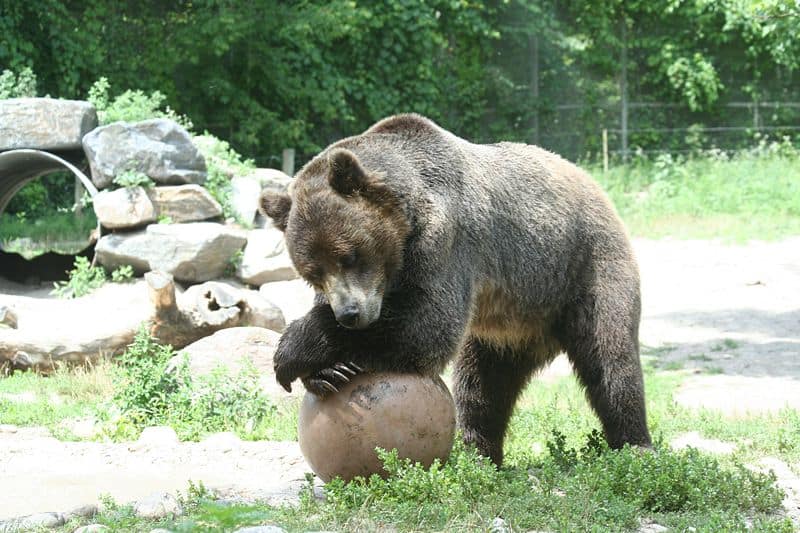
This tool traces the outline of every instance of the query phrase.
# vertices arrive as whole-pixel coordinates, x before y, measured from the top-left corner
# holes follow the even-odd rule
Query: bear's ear
[[[373,180],[361,165],[356,155],[347,149],[340,148],[332,151],[329,155],[329,165],[328,182],[335,191],[344,196],[350,196],[356,193],[366,193],[372,185]]]
[[[262,214],[271,218],[275,226],[282,231],[285,231],[287,226],[289,213],[292,203],[291,197],[287,194],[270,191],[262,191],[259,200],[259,209]]]

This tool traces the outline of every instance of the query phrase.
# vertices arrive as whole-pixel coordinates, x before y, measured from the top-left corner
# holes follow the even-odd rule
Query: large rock
[[[173,223],[179,223],[201,221],[222,216],[222,209],[220,205],[203,186],[190,184],[187,185],[150,187],[147,191],[148,195],[154,206],[157,217],[168,217]]]
[[[144,173],[159,184],[203,184],[206,178],[206,165],[203,157],[194,145],[188,132],[176,122],[166,119],[153,119],[135,123],[118,122],[95,129],[83,137],[83,146],[90,163],[92,180],[98,188],[107,188],[112,182],[114,177],[126,170],[134,170]]]
[[[231,191],[230,200],[232,209],[237,219],[246,224],[251,224],[255,219],[258,207],[258,201],[261,190],[261,186],[256,179],[249,177],[234,177],[231,181]]]
[[[141,274],[151,270],[161,270],[170,274],[177,280],[185,282],[202,282],[221,277],[230,265],[232,257],[245,245],[246,239],[241,233],[216,223],[204,222],[168,225],[160,224],[151,224],[145,230],[126,234],[114,234],[103,236],[97,243],[95,252],[98,263],[110,270],[126,265],[132,266],[137,273]]]
[[[246,283],[259,286],[265,283],[296,279],[298,275],[294,268],[285,245],[284,234],[276,228],[250,230],[247,235],[248,240],[240,264],[237,269],[237,276]]]
[[[293,179],[288,175],[279,170],[268,168],[258,168],[246,176],[247,178],[252,179],[258,182],[262,190],[264,189],[277,192],[287,192],[289,186]]]
[[[14,99],[0,100],[0,151],[21,148],[48,150],[72,150],[81,149],[81,140],[88,132],[97,127],[98,121],[96,111],[90,103],[83,101],[63,100],[48,98],[18,98]]]
[[[93,207],[98,220],[102,226],[111,229],[118,229],[135,227],[150,223],[156,220],[156,213],[153,203],[143,187],[131,187],[122,189],[101,191],[93,198]]]
[[[212,335],[199,340],[185,347],[180,354],[175,356],[170,366],[174,368],[186,353],[189,373],[194,378],[208,374],[220,365],[226,367],[230,373],[235,375],[247,364],[251,364],[258,371],[263,389],[269,396],[278,399],[286,397],[286,392],[275,380],[273,365],[273,356],[281,335],[268,329],[252,327],[235,327],[218,331]],[[303,387],[293,387],[296,396],[304,392]]]

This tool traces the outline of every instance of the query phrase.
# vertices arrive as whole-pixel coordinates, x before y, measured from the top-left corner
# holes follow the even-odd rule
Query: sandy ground
[[[641,330],[643,353],[650,353],[661,367],[697,369],[676,395],[676,401],[686,406],[719,409],[731,416],[743,416],[748,412],[777,410],[786,406],[800,409],[800,237],[777,242],[730,245],[707,241],[637,240],[635,245],[642,273],[643,315]],[[58,441],[34,428],[5,428],[0,430],[0,519],[42,511],[63,511],[95,500],[99,494],[110,493],[122,502],[138,499],[158,490],[185,490],[189,478],[221,489],[224,494],[284,501],[294,499],[308,469],[295,443],[238,443],[231,438],[202,443],[67,443]],[[287,319],[299,315],[310,299],[301,282],[290,282],[272,290],[275,301],[288,300]],[[46,298],[49,287],[32,294],[28,288],[0,281],[0,293]],[[783,475],[799,494],[788,505],[796,505],[800,496],[799,464]],[[562,357],[542,379],[569,372],[569,365]],[[23,306],[25,298],[12,297]],[[115,306],[124,299],[117,293]],[[127,302],[139,302],[132,295]]]

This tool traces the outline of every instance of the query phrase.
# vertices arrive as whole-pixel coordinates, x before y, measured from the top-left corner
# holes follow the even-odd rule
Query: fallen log
[[[179,292],[171,275],[158,271],[153,271],[144,275],[151,305],[139,305],[141,317],[118,316],[111,311],[104,315],[101,310],[93,309],[95,315],[101,316],[102,324],[97,335],[91,335],[91,325],[88,332],[71,331],[36,320],[36,310],[49,302],[58,309],[49,315],[78,317],[87,304],[78,300],[66,301],[43,300],[28,304],[28,310],[16,310],[21,327],[17,329],[0,328],[0,367],[6,370],[27,369],[47,372],[60,363],[85,363],[121,354],[132,341],[141,324],[146,323],[152,336],[164,344],[169,344],[178,349],[222,329],[240,326],[262,327],[280,332],[285,328],[283,313],[256,291],[242,289],[220,282],[208,282],[190,287],[185,292]],[[32,319],[26,321],[25,312],[31,313]],[[95,299],[94,305],[102,305],[102,299]],[[96,321],[98,317],[88,317],[87,322]],[[8,316],[15,316],[9,307]],[[12,324],[17,325],[16,316]]]

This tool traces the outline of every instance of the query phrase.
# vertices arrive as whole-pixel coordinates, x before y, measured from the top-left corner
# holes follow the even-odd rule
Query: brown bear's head
[[[262,193],[259,204],[263,214],[272,218],[275,226],[284,231],[288,250],[298,273],[316,289],[324,293],[339,323],[347,328],[362,329],[376,321],[380,315],[384,294],[401,268],[405,241],[409,232],[409,224],[398,195],[388,188],[380,172],[367,170],[353,152],[343,148],[334,148],[326,155],[319,156],[303,169],[295,180],[291,195],[271,192]]]

